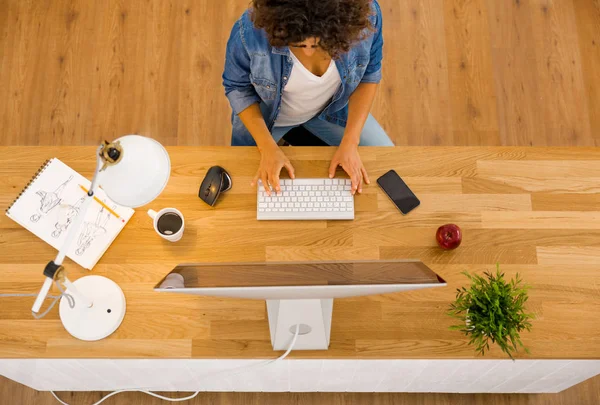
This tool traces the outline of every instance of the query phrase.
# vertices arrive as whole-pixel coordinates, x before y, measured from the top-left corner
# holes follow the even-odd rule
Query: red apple
[[[443,249],[449,250],[457,248],[461,244],[462,238],[462,232],[459,226],[452,224],[446,224],[439,227],[436,233],[436,239],[439,246]]]

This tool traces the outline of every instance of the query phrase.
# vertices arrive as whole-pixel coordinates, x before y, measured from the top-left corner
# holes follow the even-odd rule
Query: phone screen
[[[404,214],[408,213],[419,205],[420,201],[394,170],[390,170],[378,179],[377,182],[379,185],[400,211]]]

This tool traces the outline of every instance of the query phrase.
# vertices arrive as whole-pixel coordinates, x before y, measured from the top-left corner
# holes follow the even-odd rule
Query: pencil
[[[110,208],[102,201],[95,196],[94,195],[93,199],[97,202],[109,212],[117,218],[120,218],[120,216],[114,211]],[[87,195],[88,191],[83,185],[79,185],[82,190],[83,190]]]

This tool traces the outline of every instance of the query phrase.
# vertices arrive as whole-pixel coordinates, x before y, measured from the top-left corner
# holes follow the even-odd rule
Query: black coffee
[[[181,229],[183,222],[182,218],[176,213],[172,212],[169,212],[164,214],[158,219],[157,224],[157,228],[160,233],[166,235],[172,235],[176,233]]]

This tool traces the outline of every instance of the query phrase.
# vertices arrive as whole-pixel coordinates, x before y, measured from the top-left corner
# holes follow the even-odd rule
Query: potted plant
[[[530,331],[533,315],[525,312],[524,306],[528,298],[528,286],[524,285],[518,273],[514,279],[506,281],[497,264],[496,274],[489,272],[484,272],[484,276],[462,272],[471,282],[470,286],[457,289],[455,302],[450,305],[449,315],[461,321],[459,325],[450,326],[451,330],[459,330],[471,339],[468,344],[474,344],[478,354],[483,355],[490,349],[490,342],[498,345],[503,352],[513,359],[513,354],[521,347],[528,353],[528,349],[524,347],[519,334],[524,330]]]

